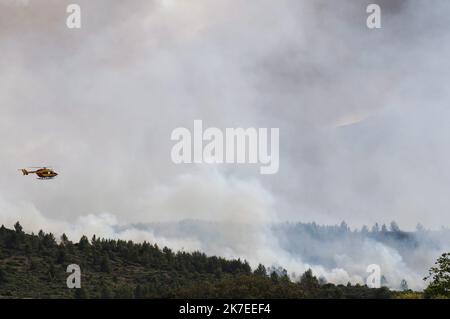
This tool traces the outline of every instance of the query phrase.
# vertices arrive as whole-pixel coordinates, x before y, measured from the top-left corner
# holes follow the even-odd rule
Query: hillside
[[[337,285],[322,283],[308,271],[301,278],[300,282],[292,282],[284,270],[280,269],[269,274],[263,264],[253,271],[246,261],[230,260],[197,252],[175,252],[166,247],[161,249],[155,244],[116,240],[102,239],[94,237],[90,240],[83,236],[78,243],[73,243],[64,235],[57,242],[52,234],[41,231],[37,235],[24,233],[18,222],[13,230],[1,226],[0,231],[0,298],[7,298],[390,298],[394,296],[387,288],[371,289],[364,286]],[[81,269],[82,289],[68,289],[66,285],[66,269],[68,264],[78,264]]]

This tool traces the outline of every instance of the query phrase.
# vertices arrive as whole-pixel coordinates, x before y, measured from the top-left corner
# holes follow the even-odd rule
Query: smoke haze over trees
[[[436,258],[450,247],[448,231],[440,228],[450,225],[450,147],[450,92],[447,87],[450,82],[450,1],[446,0],[382,0],[383,29],[374,31],[365,27],[367,0],[214,0],[171,1],[167,0],[77,0],[82,9],[82,29],[74,31],[65,27],[67,0],[0,0],[0,168],[0,223],[11,227],[19,219],[26,232],[43,230],[78,240],[82,235],[144,242],[231,258],[244,258],[255,265],[280,266],[299,276],[310,268],[315,275],[336,283],[363,282],[368,264],[380,264],[388,285],[399,289],[404,279],[411,289],[424,289],[423,276]],[[170,161],[170,134],[175,127],[189,127],[197,118],[214,127],[280,127],[280,172],[273,176],[260,176],[257,166],[175,165]],[[53,165],[61,175],[46,184],[16,174],[19,167]],[[344,220],[350,225],[331,226]],[[103,259],[104,271],[112,266]],[[417,222],[425,226],[414,232]]]

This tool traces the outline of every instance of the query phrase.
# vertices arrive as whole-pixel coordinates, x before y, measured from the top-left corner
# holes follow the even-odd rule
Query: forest
[[[430,272],[433,282],[425,293],[409,291],[393,291],[386,287],[371,289],[364,285],[334,285],[314,276],[311,270],[305,271],[298,280],[292,280],[284,268],[272,269],[261,264],[253,270],[247,261],[238,259],[227,259],[198,252],[173,251],[167,247],[160,247],[154,243],[135,243],[131,241],[105,239],[94,236],[90,239],[83,235],[78,242],[72,242],[64,234],[57,240],[53,234],[42,231],[37,234],[28,234],[24,232],[18,221],[12,230],[2,225],[0,229],[0,298],[116,298],[120,299],[169,298],[271,298],[275,299],[306,298],[353,298],[357,299],[418,298],[448,297],[449,256],[444,254]],[[78,264],[81,269],[81,289],[69,289],[65,283],[68,275],[66,271],[68,264]]]

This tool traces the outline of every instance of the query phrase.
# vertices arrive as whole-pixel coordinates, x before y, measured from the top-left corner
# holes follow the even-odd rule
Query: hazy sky
[[[335,223],[345,220],[352,227],[395,220],[404,228],[413,228],[418,222],[433,228],[450,225],[450,150],[450,90],[450,35],[450,1],[378,1],[383,11],[382,30],[369,30],[365,25],[367,4],[375,1],[289,0],[194,0],[188,1],[160,0],[124,1],[0,0],[0,168],[0,222],[9,225],[20,219],[27,229],[47,228],[62,231],[72,223],[95,225],[97,231],[102,232],[102,222],[114,224],[190,219],[221,221],[263,222],[293,220]],[[181,126],[192,128],[194,119],[201,119],[207,127],[280,127],[280,172],[275,175],[261,177],[258,166],[174,165],[170,158],[172,129]],[[50,165],[61,174],[53,181],[38,181],[32,176],[22,177],[17,168]],[[82,27],[79,31],[66,28],[66,4],[79,3],[82,10]]]

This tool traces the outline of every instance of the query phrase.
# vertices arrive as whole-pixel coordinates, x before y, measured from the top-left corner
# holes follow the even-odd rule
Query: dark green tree
[[[55,246],[56,245],[56,241],[54,235],[51,233],[47,233],[49,234],[45,234],[42,241],[43,241],[43,245],[48,248],[51,248]]]
[[[255,269],[253,273],[258,276],[265,277],[267,276],[267,271],[264,265],[260,264],[259,264],[257,268]]]
[[[432,267],[429,271],[429,275],[423,279],[426,280],[431,280],[431,282],[424,292],[426,298],[442,298],[440,297],[450,298],[450,253],[443,253],[438,259],[435,264],[435,267]]]
[[[111,271],[111,265],[109,257],[107,255],[103,255],[100,262],[100,270],[101,272],[110,273]]]
[[[84,251],[90,246],[89,241],[87,237],[83,235],[80,239],[79,243],[78,244],[80,250]]]
[[[14,226],[14,228],[16,232],[16,233],[21,234],[23,233],[23,228],[18,221],[17,221]]]
[[[279,276],[276,271],[272,271],[270,275],[270,278],[273,283],[278,283],[279,281]]]
[[[66,246],[70,243],[70,242],[66,234],[64,232],[61,236],[61,245]]]
[[[63,247],[59,247],[57,252],[56,263],[59,264],[63,264],[66,260],[66,252],[64,248]]]
[[[320,286],[319,281],[313,274],[311,269],[309,269],[301,276],[299,284],[301,288],[302,288],[306,291],[312,291],[316,289]]]

